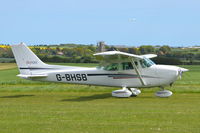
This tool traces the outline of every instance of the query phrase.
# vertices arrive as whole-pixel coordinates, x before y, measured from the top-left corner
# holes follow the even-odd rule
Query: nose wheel
[[[163,87],[161,87],[161,90],[156,92],[155,95],[155,96],[159,97],[164,98],[170,97],[173,93],[171,91],[163,89],[165,88]]]

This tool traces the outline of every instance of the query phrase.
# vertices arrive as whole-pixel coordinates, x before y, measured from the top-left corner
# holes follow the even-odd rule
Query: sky
[[[24,41],[28,45],[51,44],[76,43],[77,44],[95,44],[99,41],[104,41],[110,45],[126,45],[130,46],[151,45],[189,46],[200,45],[200,0],[0,0],[0,44],[17,44]]]

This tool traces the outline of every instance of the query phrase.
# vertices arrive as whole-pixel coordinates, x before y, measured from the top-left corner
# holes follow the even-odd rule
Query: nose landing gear
[[[173,94],[171,91],[163,89],[165,88],[163,87],[161,87],[161,90],[156,92],[155,95],[155,96],[164,98],[169,97]]]

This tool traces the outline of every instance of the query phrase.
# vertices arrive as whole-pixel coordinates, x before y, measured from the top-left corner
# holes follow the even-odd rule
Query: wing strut
[[[144,80],[143,80],[141,75],[133,59],[132,58],[132,63],[138,76],[139,76],[140,81],[142,84],[142,85],[146,86],[146,84]]]

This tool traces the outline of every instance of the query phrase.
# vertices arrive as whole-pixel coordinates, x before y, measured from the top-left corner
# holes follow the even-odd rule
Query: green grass
[[[95,133],[127,133],[131,132],[138,133],[173,133],[200,133],[200,99],[199,101],[200,95],[200,66],[182,66],[191,70],[183,74],[182,79],[175,82],[174,86],[166,88],[174,91],[176,93],[171,98],[158,98],[154,96],[154,92],[158,90],[158,88],[146,89],[142,89],[142,93],[138,97],[124,98],[117,98],[111,97],[111,91],[119,88],[110,87],[64,84],[41,82],[35,82],[21,79],[17,77],[18,71],[14,64],[7,64],[7,67],[1,63],[0,66],[0,133],[37,133],[35,132],[44,133]],[[78,64],[78,66],[94,66],[97,64]],[[75,65],[73,64],[62,64],[65,65]]]
[[[179,93],[170,98],[157,98],[148,93],[144,93],[140,96],[136,98],[116,98],[110,97],[110,93],[84,92],[35,92],[4,92],[0,94],[0,119],[1,117],[0,126],[0,132],[5,133],[21,133],[25,132],[32,133],[30,132],[49,133],[59,133],[63,132],[70,133],[103,133],[101,132],[116,133],[132,132],[139,133],[153,133],[157,132],[168,133],[198,133],[200,130],[199,126],[200,110],[199,94],[191,94],[193,93],[185,94]]]

